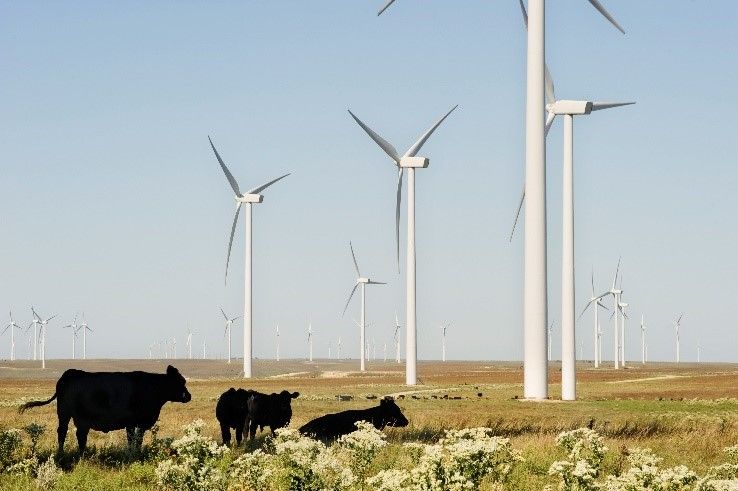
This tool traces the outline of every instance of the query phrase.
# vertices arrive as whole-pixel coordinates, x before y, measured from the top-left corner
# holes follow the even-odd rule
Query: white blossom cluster
[[[35,483],[38,489],[44,490],[51,489],[55,486],[58,480],[63,473],[57,466],[52,456],[50,456],[47,460],[39,465],[36,471]]]

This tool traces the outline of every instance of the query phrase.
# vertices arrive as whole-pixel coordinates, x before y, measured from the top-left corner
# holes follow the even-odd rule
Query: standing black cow
[[[240,445],[248,413],[248,399],[254,391],[248,390],[231,388],[222,394],[218,400],[216,407],[216,417],[220,424],[221,432],[224,446],[230,444],[231,436],[230,432],[231,428],[235,429],[236,441],[237,445]]]
[[[356,423],[363,420],[371,423],[376,429],[383,430],[385,426],[398,427],[404,427],[408,425],[408,421],[392,398],[386,397],[381,400],[379,406],[361,410],[349,410],[323,416],[316,418],[299,428],[300,433],[325,441],[331,441],[356,430]]]
[[[291,419],[292,413],[291,404],[291,400],[299,396],[299,392],[290,393],[289,391],[284,390],[279,393],[263,394],[252,390],[248,400],[248,411],[247,420],[244,429],[249,431],[249,437],[253,440],[258,426],[261,432],[265,426],[269,426],[272,434],[279,428],[287,426]]]
[[[127,372],[89,372],[73,369],[66,370],[58,381],[55,394],[48,400],[28,402],[20,407],[19,411],[23,412],[30,408],[48,404],[57,398],[58,430],[58,451],[62,452],[70,418],[74,421],[80,454],[85,450],[89,429],[106,432],[114,430],[126,429],[129,444],[140,446],[144,432],[152,427],[158,419],[162,407],[167,401],[188,403],[192,398],[186,387],[186,380],[175,367],[168,366],[165,374],[156,374],[139,371]]]

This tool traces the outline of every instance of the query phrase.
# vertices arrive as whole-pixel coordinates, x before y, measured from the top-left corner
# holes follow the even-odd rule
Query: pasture
[[[254,366],[257,378],[247,382],[238,377],[239,361],[228,365],[222,360],[51,360],[44,372],[28,361],[0,362],[0,426],[18,429],[35,422],[46,426],[38,447],[47,454],[56,449],[56,403],[18,414],[18,405],[29,400],[47,399],[54,391],[55,382],[64,370],[73,367],[90,371],[141,370],[163,373],[170,362],[186,376],[193,401],[187,404],[167,403],[161,412],[159,437],[180,437],[183,425],[198,418],[206,422],[204,433],[220,443],[220,433],[213,413],[218,396],[230,387],[252,388],[266,393],[285,389],[300,392],[300,397],[293,401],[293,428],[325,413],[374,405],[378,402],[370,398],[393,394],[411,424],[403,429],[387,429],[389,451],[405,441],[435,442],[445,430],[482,426],[492,428],[497,435],[507,437],[527,461],[513,475],[513,489],[537,489],[554,482],[547,472],[550,465],[565,455],[555,444],[556,435],[562,431],[588,426],[604,437],[611,454],[604,466],[616,474],[623,465],[624,448],[648,447],[664,459],[664,465],[684,464],[698,473],[724,461],[723,448],[738,443],[738,366],[731,364],[706,364],[630,363],[626,370],[596,369],[585,363],[579,365],[578,402],[558,402],[559,365],[551,364],[552,400],[541,402],[522,401],[522,364],[503,362],[419,362],[420,385],[409,389],[404,384],[404,366],[391,362],[372,362],[368,372],[358,373],[356,361],[319,360],[315,362],[256,360]],[[102,433],[92,431],[89,438],[90,456],[79,464],[69,455],[61,464],[67,471],[57,484],[58,490],[84,487],[113,489],[157,489],[153,468],[124,455],[125,431]],[[1,476],[1,489],[32,489],[32,481]],[[71,427],[66,446],[67,454],[76,451],[76,442]],[[252,448],[260,445],[265,434],[258,434]],[[351,396],[352,400],[337,400],[338,395]]]

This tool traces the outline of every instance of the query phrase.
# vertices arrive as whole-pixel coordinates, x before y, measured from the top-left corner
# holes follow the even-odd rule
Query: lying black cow
[[[219,422],[224,445],[229,445],[231,440],[231,428],[235,429],[236,441],[237,445],[240,445],[248,413],[248,400],[253,391],[241,389],[231,388],[222,394],[218,400],[216,407],[216,417]]]
[[[106,432],[126,428],[129,445],[140,446],[144,432],[152,427],[158,419],[162,407],[167,401],[188,403],[192,398],[186,387],[186,381],[176,368],[168,365],[166,374],[156,374],[138,371],[130,372],[88,372],[72,369],[66,370],[57,382],[55,394],[48,400],[28,402],[20,407],[19,411],[23,412],[30,408],[48,404],[57,398],[58,430],[58,451],[62,452],[70,418],[74,421],[80,454],[85,450],[89,429]]]
[[[382,431],[386,426],[397,427],[404,427],[408,425],[408,421],[392,398],[386,397],[381,400],[379,406],[361,410],[348,410],[337,413],[324,415],[309,422],[299,429],[300,433],[325,441],[331,441],[357,430],[356,423],[363,420],[371,423],[376,428]]]
[[[252,390],[248,400],[248,405],[247,420],[243,430],[248,430],[250,439],[254,439],[257,427],[262,431],[265,426],[268,426],[273,435],[276,429],[284,427],[288,425],[292,417],[291,400],[299,396],[299,392],[290,393],[289,391],[284,390],[279,393],[263,394]]]

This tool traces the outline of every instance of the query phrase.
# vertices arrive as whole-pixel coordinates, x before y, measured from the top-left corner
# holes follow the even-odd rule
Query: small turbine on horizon
[[[20,329],[20,327],[14,320],[12,315],[12,311],[9,311],[9,317],[10,321],[9,322],[0,334],[4,334],[9,328],[11,331],[10,358],[10,362],[15,360],[15,329]]]
[[[309,350],[309,362],[313,362],[313,336],[314,332],[312,329],[312,324],[310,321],[308,329],[308,338],[307,338]]]
[[[70,328],[72,336],[72,360],[76,360],[76,340],[78,336],[78,331],[81,327],[77,325],[77,316],[75,313],[73,320],[73,322],[69,324],[62,327],[63,329]]]
[[[221,306],[220,310],[226,322],[224,335],[227,337],[227,363],[231,364],[231,357],[232,359],[231,350],[232,328],[232,323],[242,317],[241,316],[237,316],[229,319]]]
[[[681,321],[684,314],[682,313],[677,319],[674,324],[675,333],[676,337],[676,363],[680,363],[680,335]]]
[[[396,351],[396,363],[401,363],[401,326],[398,319],[397,312],[395,315],[395,324],[394,337],[393,339],[395,343]]]
[[[601,362],[601,330],[599,326],[599,307],[608,310],[607,307],[602,304],[602,298],[610,293],[605,293],[598,295],[595,294],[594,278],[594,273],[592,268],[591,281],[591,296],[587,304],[579,316],[580,319],[591,305],[596,305],[593,309],[594,315],[594,340],[593,338],[594,346],[594,367],[598,368]]]

